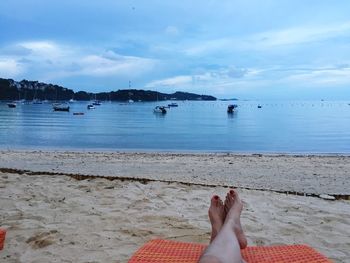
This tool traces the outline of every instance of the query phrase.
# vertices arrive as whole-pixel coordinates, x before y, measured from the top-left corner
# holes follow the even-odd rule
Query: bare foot
[[[244,249],[247,245],[247,240],[245,235],[241,226],[240,217],[243,208],[243,204],[240,199],[237,191],[232,189],[227,193],[224,206],[225,208],[226,215],[225,224],[231,224],[236,235],[241,249]]]
[[[211,204],[208,211],[209,216],[212,227],[211,238],[210,242],[212,242],[216,236],[219,232],[224,223],[225,217],[225,208],[223,203],[219,196],[215,195],[211,198]]]

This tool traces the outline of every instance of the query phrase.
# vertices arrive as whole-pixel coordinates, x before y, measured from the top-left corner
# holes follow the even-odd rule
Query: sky
[[[329,1],[325,0],[264,0],[200,0],[183,1],[166,0],[98,0],[0,0],[0,78],[26,79],[58,84],[76,91],[81,90],[97,92],[124,89],[131,83],[131,88],[153,90],[169,93],[181,91],[212,95],[221,98],[258,99],[323,99],[350,100],[350,0]]]

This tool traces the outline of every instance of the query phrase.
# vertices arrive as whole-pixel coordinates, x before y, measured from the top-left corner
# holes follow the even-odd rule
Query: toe
[[[219,204],[220,198],[218,195],[214,195],[211,199],[211,203],[212,205],[217,206],[218,202]]]

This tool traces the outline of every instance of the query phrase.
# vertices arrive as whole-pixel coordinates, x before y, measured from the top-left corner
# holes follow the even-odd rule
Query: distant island
[[[148,90],[127,89],[108,92],[93,93],[84,91],[75,92],[72,90],[58,85],[42,83],[37,81],[33,81],[23,80],[18,82],[12,79],[6,79],[0,78],[0,100],[18,100],[22,99],[27,100],[41,100],[62,101],[66,101],[72,99],[79,101],[98,100],[105,101],[129,101],[127,100],[140,101],[187,100],[198,100],[209,101],[216,100],[215,97],[207,95],[200,95],[192,93],[182,92],[178,91],[174,93],[169,94]]]
[[[239,99],[235,98],[232,98],[228,99],[218,99],[221,101],[236,101]]]

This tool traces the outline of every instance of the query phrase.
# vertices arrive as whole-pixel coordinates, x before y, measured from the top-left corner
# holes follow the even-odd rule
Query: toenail
[[[235,193],[235,191],[234,190],[230,190],[230,194],[234,195]]]
[[[217,200],[219,199],[219,196],[218,195],[214,195],[214,199]]]

